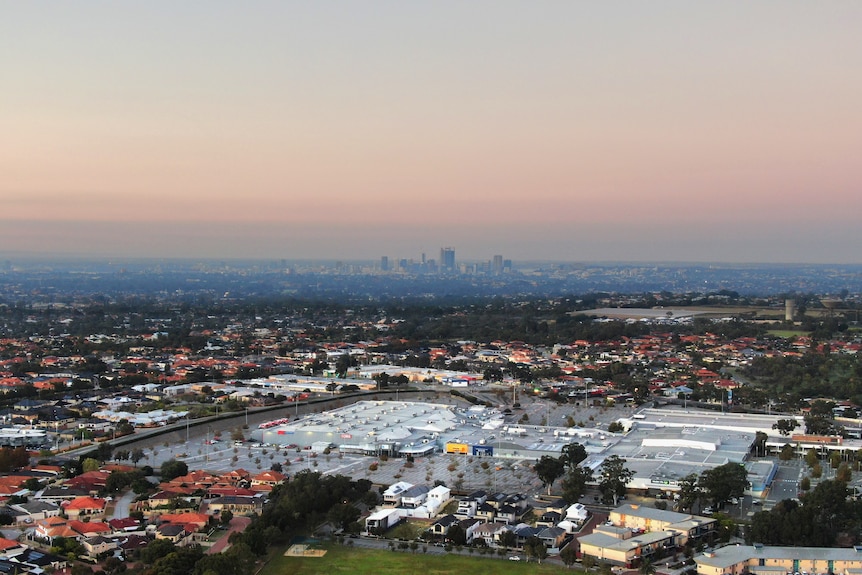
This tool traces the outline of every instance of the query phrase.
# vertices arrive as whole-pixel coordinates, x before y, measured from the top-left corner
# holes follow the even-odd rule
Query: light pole
[[[248,426],[248,407],[245,407],[245,424],[247,428]]]

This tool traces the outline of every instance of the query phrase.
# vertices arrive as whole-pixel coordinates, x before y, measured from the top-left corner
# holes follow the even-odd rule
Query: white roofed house
[[[407,510],[399,508],[383,508],[374,512],[365,520],[366,532],[380,535],[401,521],[407,514]]]
[[[384,505],[401,506],[403,494],[415,486],[407,482],[400,481],[391,485],[384,491],[383,495]]]
[[[584,505],[579,503],[576,503],[566,508],[565,520],[576,524],[581,525],[589,518],[590,514],[589,510]]]
[[[429,511],[434,514],[446,504],[451,499],[451,491],[447,486],[439,485],[429,491],[427,499],[425,504]]]

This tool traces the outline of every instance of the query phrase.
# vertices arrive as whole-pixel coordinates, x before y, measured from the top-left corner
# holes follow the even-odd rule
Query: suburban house
[[[71,519],[101,515],[105,512],[106,501],[103,499],[86,496],[75,498],[62,506],[64,513]]]
[[[423,505],[427,498],[429,491],[429,487],[422,485],[415,485],[417,486],[412,486],[401,494],[401,499],[400,506],[405,508],[414,509]]]
[[[383,496],[384,505],[388,505],[397,507],[401,506],[401,503],[403,494],[413,487],[413,484],[406,482],[400,481],[391,485],[384,491]]]
[[[286,476],[279,472],[270,470],[258,474],[251,478],[250,485],[250,489],[257,492],[270,492],[277,485],[281,484],[286,480]]]
[[[399,508],[384,508],[377,510],[367,517],[365,521],[366,531],[373,534],[380,533],[394,526],[407,516],[407,510]]]
[[[499,523],[486,523],[476,527],[473,534],[473,539],[482,539],[488,547],[499,547],[500,535],[510,529],[506,526]]]
[[[237,515],[246,515],[261,514],[263,507],[263,499],[260,497],[238,496],[224,496],[209,500],[207,507],[208,512],[215,514],[228,510]]]
[[[444,537],[448,532],[450,527],[460,521],[455,515],[448,514],[436,520],[430,529],[432,534],[437,537]]]
[[[60,515],[61,510],[60,506],[54,503],[50,502],[35,500],[30,500],[25,502],[9,505],[1,511],[3,513],[12,516],[16,523],[31,523],[51,517]]]
[[[87,556],[94,558],[103,553],[112,551],[118,547],[117,541],[101,536],[93,536],[81,540],[81,544],[87,552]]]

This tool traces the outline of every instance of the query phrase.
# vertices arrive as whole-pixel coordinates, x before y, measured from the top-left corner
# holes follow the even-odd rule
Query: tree
[[[446,537],[451,543],[457,546],[460,545],[464,545],[466,542],[466,534],[464,530],[461,526],[457,524],[452,524],[447,532]]]
[[[331,522],[337,525],[342,529],[346,531],[351,524],[358,520],[361,515],[361,511],[353,505],[345,503],[340,503],[331,507],[327,514],[327,519]]]
[[[830,412],[830,416],[809,414],[805,416],[805,433],[811,435],[818,435],[825,436],[840,435],[844,428],[832,419]]]
[[[92,471],[95,471],[99,469],[100,465],[99,461],[93,458],[85,458],[82,463],[82,470],[84,473]]]
[[[789,444],[785,444],[781,449],[779,453],[779,459],[782,461],[789,461],[793,459],[795,455],[795,450],[793,445]]]
[[[540,564],[543,558],[547,558],[547,548],[542,540],[535,536],[531,536],[525,541],[523,546],[524,552],[527,557],[535,557]]]
[[[183,476],[188,474],[188,467],[186,463],[175,459],[171,459],[162,463],[160,470],[160,476],[162,481],[169,481],[174,478]]]
[[[504,375],[502,369],[495,366],[486,368],[483,373],[483,379],[486,381],[502,381]]]
[[[611,455],[603,461],[599,469],[600,474],[599,487],[604,499],[613,501],[614,506],[618,505],[619,498],[625,494],[626,486],[633,476],[633,472],[625,466],[625,460],[615,455]]]
[[[655,575],[656,571],[656,567],[650,558],[643,558],[639,567],[638,570],[639,575]]]
[[[622,423],[618,421],[613,421],[608,426],[608,432],[612,433],[616,433],[623,432],[625,429]]]
[[[835,479],[845,483],[849,483],[852,478],[852,471],[850,467],[846,462],[842,462],[839,466],[836,472]]]
[[[8,472],[28,465],[30,457],[26,449],[22,447],[11,448],[7,447],[2,447],[0,450],[0,472]]]
[[[559,554],[560,558],[567,567],[571,567],[577,560],[577,554],[576,545],[569,544],[562,549]]]
[[[571,443],[564,446],[561,451],[560,459],[568,470],[571,470],[575,468],[587,458],[586,448],[581,443]]]
[[[136,467],[139,461],[144,458],[145,455],[143,449],[139,448],[133,448],[130,453],[130,459]]]
[[[815,466],[819,464],[819,455],[815,449],[811,448],[807,452],[805,456],[805,460],[808,466],[813,468]]]
[[[130,434],[134,432],[134,427],[129,421],[125,419],[121,419],[118,423],[116,429],[116,433],[119,435],[126,435]]]
[[[109,493],[115,493],[129,486],[132,480],[130,474],[118,471],[112,471],[106,480],[105,486],[104,490]]]
[[[747,477],[747,471],[744,466],[738,463],[731,462],[702,472],[700,478],[699,485],[708,499],[717,507],[734,497],[742,497],[749,484]]]
[[[564,471],[564,465],[561,460],[544,454],[534,466],[534,469],[543,486],[547,487],[549,496],[551,492],[551,487],[555,480],[563,475]]]
[[[781,419],[772,425],[772,429],[777,430],[783,436],[787,436],[795,430],[798,426],[798,422],[794,419]]]
[[[21,487],[28,490],[33,492],[38,491],[41,485],[38,479],[34,477],[31,477],[24,482]]]
[[[110,460],[113,449],[113,447],[108,441],[104,441],[99,443],[96,450],[96,458],[101,462],[105,462]]]
[[[679,494],[678,506],[680,510],[686,510],[690,512],[695,504],[703,495],[701,488],[698,482],[699,480],[698,475],[692,472],[679,481]]]
[[[562,482],[562,495],[564,500],[570,503],[575,503],[585,494],[586,490],[587,484],[593,481],[592,470],[588,467],[579,466],[571,469],[564,478]]]
[[[220,518],[219,519],[222,526],[228,526],[234,517],[234,513],[228,509],[226,510],[222,510],[220,514]]]
[[[517,537],[513,531],[507,529],[499,534],[499,544],[506,548],[514,548],[517,544]]]
[[[167,539],[155,539],[153,541],[140,551],[141,560],[145,564],[151,565],[160,558],[168,555],[176,549],[174,543]]]

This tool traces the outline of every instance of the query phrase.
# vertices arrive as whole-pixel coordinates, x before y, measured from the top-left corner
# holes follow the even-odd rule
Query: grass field
[[[510,561],[506,559],[451,554],[443,555],[426,555],[421,552],[413,553],[400,551],[357,549],[336,544],[320,545],[328,552],[321,558],[283,557],[283,549],[274,555],[267,565],[260,571],[259,575],[363,575],[456,575],[480,573],[484,575],[553,574],[576,574],[580,571],[555,565]]]
[[[811,334],[807,331],[793,330],[767,330],[769,334],[784,338],[791,338],[799,336],[807,336]]]

